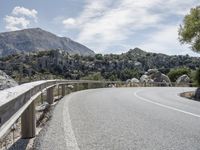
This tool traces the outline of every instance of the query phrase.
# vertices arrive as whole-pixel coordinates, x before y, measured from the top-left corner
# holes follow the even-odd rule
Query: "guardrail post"
[[[50,87],[52,88],[47,89],[47,101],[49,104],[53,104],[54,101],[53,92],[54,87]]]
[[[66,87],[63,83],[62,85],[62,96],[63,98],[66,94],[65,95]]]
[[[35,105],[34,100],[23,113],[21,117],[21,130],[22,138],[24,139],[31,138],[35,137],[36,126],[35,111]]]
[[[88,82],[87,85],[88,83],[87,88],[90,89],[91,89],[91,83]]]

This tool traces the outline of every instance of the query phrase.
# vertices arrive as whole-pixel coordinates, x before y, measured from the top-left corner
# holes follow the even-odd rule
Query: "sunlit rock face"
[[[183,84],[181,85],[185,84],[185,85],[189,84],[191,80],[188,75],[185,74],[181,76],[176,80],[176,84],[180,85]]]
[[[145,74],[141,76],[140,81],[142,83],[154,83],[154,82],[158,83],[162,83],[162,85],[167,86],[171,86],[171,82],[168,76],[164,74],[163,74],[159,71],[157,70],[159,69],[149,69]]]
[[[18,83],[4,72],[0,70],[0,90],[3,90],[8,88],[13,87],[18,85]]]

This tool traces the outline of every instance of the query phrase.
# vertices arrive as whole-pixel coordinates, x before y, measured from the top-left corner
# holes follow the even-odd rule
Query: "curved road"
[[[195,101],[189,100],[179,97],[179,93],[186,91],[191,91],[195,88],[169,88],[163,87],[153,88],[112,88],[88,90],[73,93],[63,98],[55,108],[52,119],[47,127],[36,140],[36,148],[44,150],[46,149],[51,150],[121,150],[200,150],[200,103]]]

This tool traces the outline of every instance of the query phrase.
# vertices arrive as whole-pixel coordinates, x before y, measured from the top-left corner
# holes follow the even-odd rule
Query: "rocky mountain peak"
[[[135,47],[137,48],[131,49],[126,53],[133,55],[142,55],[140,56],[145,55],[146,55],[147,52],[144,51],[139,48]]]
[[[6,56],[11,54],[20,53],[24,53],[40,51],[44,51],[54,49],[60,49],[65,51],[69,53],[70,54],[89,55],[93,55],[95,54],[92,50],[81,44],[74,41],[69,38],[65,37],[60,37],[54,34],[44,30],[40,28],[31,28],[27,29],[21,30],[16,31],[0,33],[0,56]]]

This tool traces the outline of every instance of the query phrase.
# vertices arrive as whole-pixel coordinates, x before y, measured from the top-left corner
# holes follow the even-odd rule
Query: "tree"
[[[182,44],[190,44],[193,51],[200,52],[200,6],[195,7],[197,8],[193,8],[190,10],[190,14],[186,15],[183,22],[183,25],[180,25],[179,32],[179,39]]]
[[[95,57],[97,60],[103,60],[103,55],[101,54],[96,54]]]

